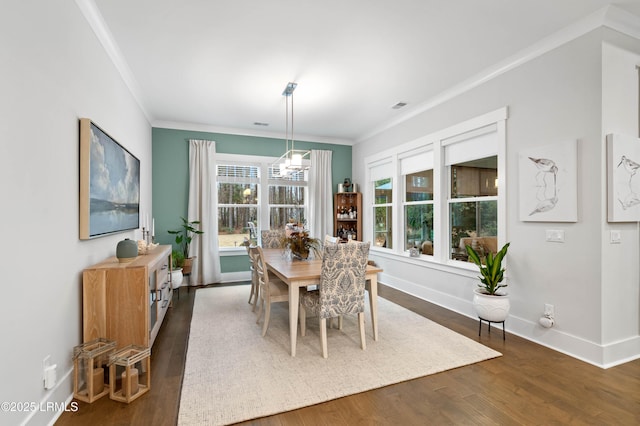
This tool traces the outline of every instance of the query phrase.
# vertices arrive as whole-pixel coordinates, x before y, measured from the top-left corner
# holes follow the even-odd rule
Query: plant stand
[[[498,323],[496,324],[502,323],[503,339],[504,340],[506,340],[505,333],[505,321],[490,321],[479,317],[479,338],[481,335],[482,322],[484,321],[488,323],[488,334],[490,334],[491,326],[492,323]]]

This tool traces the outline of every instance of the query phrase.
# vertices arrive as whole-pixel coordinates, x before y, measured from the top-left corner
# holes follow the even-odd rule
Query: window
[[[374,181],[374,237],[375,245],[379,247],[392,248],[392,236],[393,190],[391,177]]]
[[[270,168],[269,193],[269,225],[271,229],[281,228],[284,229],[286,223],[295,222],[304,224],[306,221],[306,204],[307,177],[308,173],[305,172],[295,173],[288,179],[279,178],[275,171]]]
[[[241,245],[246,238],[254,237],[251,233],[250,221],[258,228],[258,203],[260,167],[255,165],[223,164],[218,163],[216,168],[217,172],[218,208],[218,235],[219,247],[236,247]]]
[[[407,251],[412,248],[417,248],[422,255],[433,255],[434,243],[434,175],[433,167],[434,161],[432,145],[429,146],[403,153],[399,158],[400,172],[403,177],[404,185],[404,196],[403,203],[404,212],[403,223],[405,232],[403,250]]]
[[[273,159],[266,157],[229,155],[221,154],[217,163],[218,217],[218,235],[219,247],[224,250],[239,247],[248,239],[259,240],[261,230],[283,228],[291,220],[304,223],[307,216],[307,180],[308,172],[301,172],[293,175],[286,179],[279,177],[272,167]]]
[[[494,156],[462,163],[450,165],[450,190],[449,203],[451,254],[451,259],[467,261],[466,245],[471,245],[481,256],[489,252],[495,253],[497,246],[497,197],[498,193],[497,156]]]
[[[433,220],[434,213],[433,196],[433,170],[426,170],[405,175],[404,223],[405,225],[405,251],[413,247],[417,247],[423,255],[433,255],[433,241],[434,237]]]
[[[369,187],[365,201],[372,207],[366,211],[369,234],[374,252],[381,248],[389,249],[385,256],[409,256],[410,249],[416,247],[422,255],[414,261],[437,262],[464,269],[467,264],[466,245],[470,245],[482,253],[495,252],[504,239],[506,201],[504,197],[505,182],[498,179],[505,172],[506,132],[507,108],[502,108],[401,145],[393,145],[388,149],[364,159]],[[392,232],[395,226],[400,232]]]

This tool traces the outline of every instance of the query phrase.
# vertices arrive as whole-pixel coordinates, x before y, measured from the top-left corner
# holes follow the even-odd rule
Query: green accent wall
[[[173,236],[168,234],[168,230],[178,229],[181,216],[187,216],[189,179],[188,162],[188,140],[195,139],[216,141],[216,153],[255,155],[271,157],[280,157],[284,152],[284,139],[259,137],[159,128],[152,128],[152,180],[153,216],[155,220],[156,241],[162,244],[173,244]],[[344,177],[351,177],[352,167],[352,146],[300,141],[296,140],[296,149],[308,150],[313,149],[332,150],[332,170],[333,192],[337,192],[337,185],[344,181]],[[220,258],[222,273],[244,271],[248,270],[248,263],[244,254],[243,256],[225,256]]]

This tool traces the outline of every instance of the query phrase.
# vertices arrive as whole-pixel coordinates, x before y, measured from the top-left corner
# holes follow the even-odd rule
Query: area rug
[[[178,424],[182,426],[230,424],[299,408],[494,358],[502,354],[382,298],[378,305],[379,340],[374,342],[367,310],[366,351],[361,349],[356,317],[344,317],[343,330],[328,329],[328,359],[322,357],[317,319],[308,317],[306,337],[298,336],[296,357],[290,356],[287,303],[275,303],[272,308],[270,325],[265,338],[261,337],[262,323],[256,325],[256,316],[248,303],[249,285],[197,289],[191,327],[180,404]]]

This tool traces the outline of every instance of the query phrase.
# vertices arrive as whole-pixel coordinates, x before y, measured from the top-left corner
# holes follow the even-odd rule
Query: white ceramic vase
[[[174,268],[171,273],[171,275],[172,289],[176,289],[180,287],[182,285],[183,279],[183,275],[182,268]]]
[[[473,304],[479,318],[492,322],[500,322],[505,321],[509,313],[510,307],[510,303],[508,295],[491,295],[483,293],[482,289],[478,288],[474,290]]]

